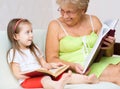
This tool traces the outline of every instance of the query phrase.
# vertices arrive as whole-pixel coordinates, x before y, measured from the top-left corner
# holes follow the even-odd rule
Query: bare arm
[[[40,57],[39,60],[42,67],[43,68],[47,70],[47,69],[51,69],[53,67],[48,63],[47,63],[43,57]]]
[[[48,70],[54,68],[58,68],[60,66],[65,65],[63,63],[59,62],[55,63],[51,62],[52,63],[47,63],[43,57],[40,57],[40,63],[43,69]]]
[[[56,23],[58,22],[52,21],[49,25],[47,34],[46,43],[46,48],[45,52],[46,54],[46,58],[47,62],[65,62],[63,63],[67,64],[69,63],[60,60],[59,57],[59,29],[60,29],[58,24]]]
[[[114,48],[115,38],[110,36],[108,36],[103,43],[104,44],[108,46],[106,47],[104,47],[100,48],[104,51],[104,55],[107,56],[112,56],[113,54]],[[102,25],[98,18],[95,16],[93,16],[94,27],[95,27],[97,33],[98,35],[101,29]]]
[[[21,74],[21,71],[18,63],[13,62],[13,63],[10,64],[12,71],[14,75],[17,79],[23,79],[30,78],[26,76]]]
[[[70,66],[71,69],[75,71],[75,69],[77,73],[77,71],[82,71],[82,68],[80,65],[75,63],[69,62],[64,61],[59,59],[59,31],[60,27],[56,21],[52,21],[49,25],[47,34],[46,43],[46,53],[45,51],[46,55],[46,58],[47,62],[61,62],[65,64]],[[79,68],[76,69],[76,68],[76,64]],[[81,70],[79,70],[80,68]]]

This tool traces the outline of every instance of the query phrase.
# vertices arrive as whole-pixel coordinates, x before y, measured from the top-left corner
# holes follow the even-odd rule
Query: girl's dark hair
[[[14,39],[15,34],[18,34],[19,33],[21,29],[20,29],[19,25],[21,24],[25,25],[23,24],[27,24],[31,25],[31,22],[28,20],[26,19],[17,18],[13,19],[8,23],[7,30],[8,39],[10,40],[12,47],[13,51],[13,55],[12,62],[13,62],[15,55],[15,51],[17,50],[20,54],[21,52],[21,55],[25,54],[20,50],[18,42]],[[31,53],[35,56],[38,61],[39,59],[39,58],[36,53],[37,50],[41,55],[40,51],[33,42],[32,42],[30,46],[29,46]],[[8,50],[7,54],[7,58],[8,58],[10,50]]]

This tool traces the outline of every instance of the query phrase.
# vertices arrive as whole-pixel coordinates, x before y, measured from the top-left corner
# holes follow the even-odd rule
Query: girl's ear
[[[19,37],[18,34],[14,34],[13,37],[15,40],[18,40]]]

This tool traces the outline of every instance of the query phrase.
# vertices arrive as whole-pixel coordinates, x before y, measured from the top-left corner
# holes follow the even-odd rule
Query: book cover
[[[30,77],[34,77],[38,76],[45,75],[45,74],[50,75],[54,77],[57,77],[58,76],[68,69],[70,67],[68,65],[64,65],[62,66],[61,66],[57,68],[47,70],[43,69],[37,69],[35,70],[22,72],[22,74]]]
[[[98,57],[99,59],[101,54],[102,56],[102,51],[100,50],[101,48],[101,46],[106,46],[102,44],[102,40],[103,41],[105,37],[111,35],[109,36],[114,36],[115,32],[115,28],[118,22],[118,19],[115,20],[109,20],[104,22],[100,32],[97,40],[93,48],[90,53],[86,58],[84,63],[84,67],[83,74],[85,73],[92,63],[96,61],[97,60],[99,60]]]

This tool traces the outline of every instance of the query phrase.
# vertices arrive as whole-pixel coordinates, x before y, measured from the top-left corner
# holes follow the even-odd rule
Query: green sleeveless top
[[[90,19],[91,25],[93,30],[90,35],[83,36],[77,37],[70,36],[66,31],[62,25],[59,20],[57,20],[61,27],[64,32],[65,32],[66,36],[60,40],[59,47],[59,58],[62,60],[70,62],[78,63],[82,65],[85,65],[83,64],[86,57],[90,52],[94,45],[98,37],[98,36],[94,31],[94,26],[93,26],[91,17],[90,15]],[[99,62],[95,63],[92,64],[90,69],[91,69],[88,75],[93,74],[94,74],[98,77],[100,76],[106,67],[110,64],[116,64],[120,62],[120,56],[116,56],[118,57],[102,57]]]
[[[60,40],[59,49],[59,56],[61,60],[64,60],[69,62],[80,63],[82,66],[86,57],[90,52],[94,45],[98,37],[98,35],[94,32],[94,28],[91,16],[90,15],[90,19],[92,30],[91,34],[85,36],[81,36],[77,37],[70,36],[64,28],[60,21],[58,19],[57,21],[66,35],[65,37]]]
[[[94,32],[93,31],[90,35],[77,37],[67,36],[60,40],[60,49],[59,56],[61,60],[64,60],[69,62],[80,63],[82,66],[85,58],[89,53],[93,47],[98,37],[96,33]]]

